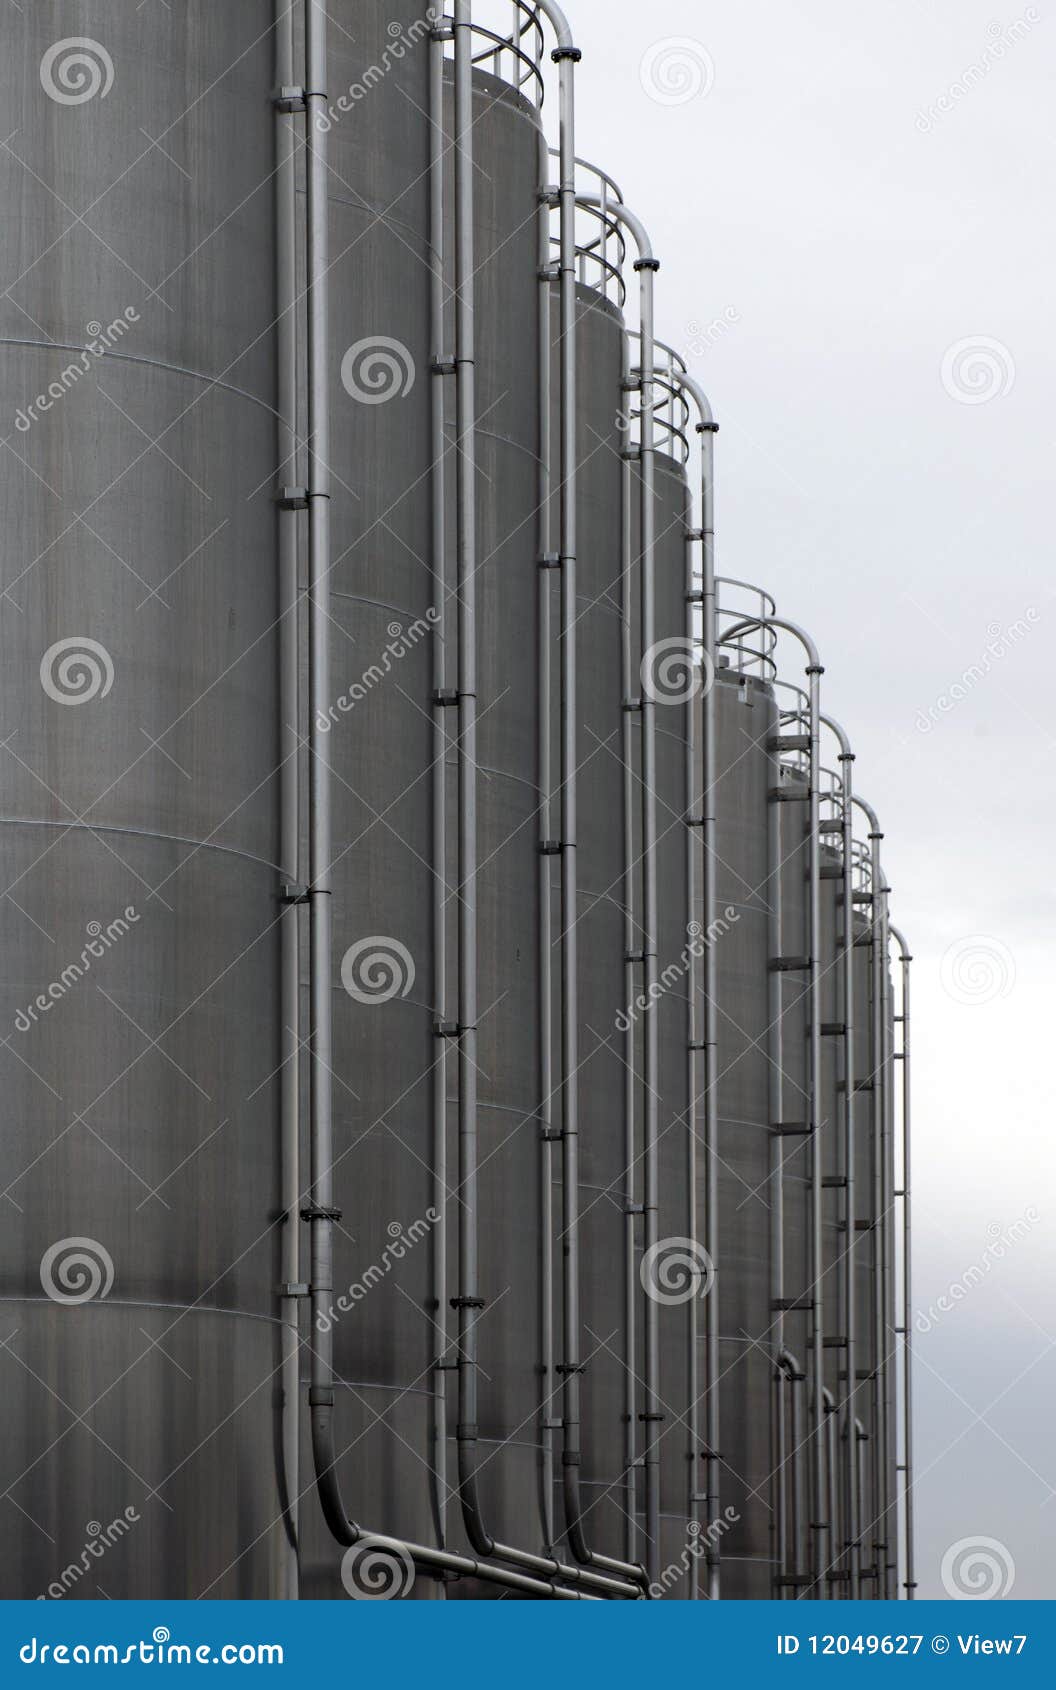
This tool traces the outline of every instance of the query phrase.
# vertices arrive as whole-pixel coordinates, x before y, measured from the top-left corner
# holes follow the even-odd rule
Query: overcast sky
[[[990,0],[894,0],[870,9],[823,0],[722,6],[697,0],[567,0],[583,61],[577,149],[612,172],[648,226],[661,261],[657,334],[684,348],[718,415],[718,544],[721,571],[767,584],[784,612],[811,628],[826,664],[826,709],[844,721],[858,752],[856,779],[885,824],[894,916],[915,952],[915,1305],[923,1315],[966,1274],[972,1289],[916,1339],[919,1595],[943,1595],[942,1556],[961,1540],[996,1539],[1013,1565],[1017,1598],[1056,1595],[1056,1341],[1052,1071],[1052,714],[1054,378],[1052,311],[1056,29],[1051,3],[1000,8]]]

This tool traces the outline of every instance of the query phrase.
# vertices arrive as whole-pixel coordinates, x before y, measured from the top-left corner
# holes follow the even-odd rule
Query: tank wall
[[[0,408],[9,445],[0,468],[5,519],[0,677],[4,721],[0,1013],[9,1126],[0,1153],[0,1183],[9,1197],[0,1282],[7,1430],[1,1467],[13,1501],[0,1563],[3,1595],[35,1597],[81,1554],[91,1527],[136,1512],[134,1527],[80,1580],[78,1595],[141,1598],[283,1594],[287,1561],[274,1456],[277,1329],[277,781],[273,215],[267,180],[273,155],[271,5],[235,0],[220,11],[193,0],[177,12],[109,8],[100,82],[114,72],[107,97],[65,104],[53,56],[71,9],[50,3],[10,12],[0,76],[13,136],[0,164],[5,259],[0,318]],[[76,1303],[61,1273],[72,1243],[95,1264],[94,1298]]]

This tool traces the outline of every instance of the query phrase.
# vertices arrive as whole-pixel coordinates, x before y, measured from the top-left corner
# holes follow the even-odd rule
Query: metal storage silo
[[[622,396],[624,327],[618,306],[607,298],[600,284],[578,286],[577,332],[579,373],[577,602],[576,647],[578,678],[578,958],[581,1310],[584,1355],[581,1490],[584,1528],[590,1544],[613,1558],[625,1554],[627,1517],[634,1512],[634,1474],[626,1474],[624,1412],[628,1374],[625,1347],[625,1194],[627,1171],[623,1128],[625,1099],[624,1027],[629,1010],[624,980],[625,943],[622,737],[624,710],[621,604],[622,545],[621,528],[624,435],[618,425]],[[557,346],[555,329],[553,436],[555,444],[553,486],[560,487]],[[552,926],[557,961],[563,934],[562,909],[554,876]],[[554,1020],[563,1013],[559,968],[555,970]],[[558,1161],[555,1191],[560,1214],[561,1169]],[[555,675],[553,723],[560,721]],[[559,1496],[555,1512],[559,1527],[565,1518]],[[558,627],[558,605],[553,604],[552,625]],[[555,289],[553,321],[559,323]],[[548,1418],[559,1418],[556,1402]]]
[[[735,1515],[719,1542],[722,1599],[769,1599],[773,1589],[772,1497],[773,1291],[771,1261],[773,1204],[768,989],[772,887],[768,837],[768,804],[775,777],[771,743],[777,732],[777,708],[772,688],[758,676],[723,666],[715,682],[716,746],[715,800],[718,916],[724,928],[714,942],[719,998],[717,1081],[719,1092],[717,1149],[720,1232],[717,1288],[721,1463],[719,1469],[720,1502]]]
[[[9,12],[0,77],[13,132],[0,167],[6,257],[2,312],[5,543],[3,638],[3,1063],[11,1126],[4,1136],[3,1385],[8,1408],[2,1483],[11,1491],[0,1581],[5,1597],[43,1594],[73,1564],[85,1571],[59,1594],[135,1598],[284,1595],[292,1589],[275,1456],[279,1370],[278,901],[281,872],[277,789],[274,255],[271,4],[234,0],[220,9],[193,1],[177,10],[106,7],[93,41],[69,38],[82,9],[49,3]]]

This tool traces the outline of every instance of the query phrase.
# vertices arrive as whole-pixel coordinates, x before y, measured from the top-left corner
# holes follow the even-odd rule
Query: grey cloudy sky
[[[718,545],[721,571],[763,583],[817,637],[826,666],[826,708],[845,723],[858,751],[856,779],[884,821],[894,914],[915,951],[915,1306],[925,1313],[966,1276],[973,1289],[916,1338],[919,1594],[942,1595],[942,1554],[960,1539],[998,1539],[1015,1564],[1015,1596],[1056,1594],[1056,1455],[1050,1430],[1056,1382],[1054,1195],[1056,1160],[1051,1108],[1052,862],[1052,469],[1056,443],[1051,305],[1056,124],[1052,103],[1056,24],[1051,5],[996,7],[993,0],[894,0],[870,9],[821,0],[729,6],[690,0],[567,0],[585,60],[580,82],[578,151],[608,168],[647,223],[660,259],[657,332],[686,351],[719,416]],[[665,83],[657,45],[678,37],[689,83]]]

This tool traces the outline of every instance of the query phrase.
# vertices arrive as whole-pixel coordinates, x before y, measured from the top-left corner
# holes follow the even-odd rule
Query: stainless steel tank
[[[715,684],[717,916],[723,925],[714,942],[719,1000],[717,1071],[718,1115],[719,1274],[717,1283],[720,1422],[720,1502],[735,1515],[719,1541],[723,1599],[768,1599],[773,1589],[772,1497],[773,1293],[771,1262],[772,1212],[768,974],[772,896],[768,844],[768,802],[775,779],[771,742],[777,731],[777,710],[772,689],[755,677],[720,668]]]
[[[0,1555],[0,1594],[126,1598],[280,1596],[292,1589],[276,1462],[278,1326],[278,897],[274,261],[271,4],[258,0],[174,9],[105,8],[95,41],[69,40],[81,11],[51,3],[9,12],[0,75],[11,135],[0,169],[7,238],[0,320],[4,511],[2,906],[2,1056],[9,1121],[0,1158],[6,1215],[0,1285],[6,1430],[0,1472],[10,1505]]]
[[[582,1352],[584,1358],[581,1486],[586,1534],[591,1547],[614,1558],[623,1556],[628,1498],[624,1459],[625,1156],[623,1130],[625,1079],[623,1024],[629,1009],[624,992],[623,704],[621,596],[621,455],[627,441],[616,423],[621,405],[623,323],[618,310],[592,287],[578,287],[577,333],[579,366],[577,608],[578,730],[579,1054]],[[554,873],[553,932],[559,942],[563,927]],[[555,1013],[561,1014],[559,969],[555,971]],[[558,688],[555,674],[552,720],[558,721]],[[555,449],[560,435],[556,404],[553,418]],[[554,452],[554,487],[560,487],[559,462]],[[556,398],[558,373],[555,347],[553,390]],[[559,1495],[555,1518],[564,1519]],[[560,1159],[555,1196],[560,1201]],[[558,323],[556,290],[553,320]]]

